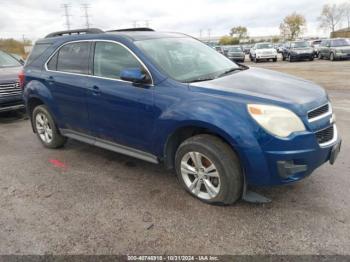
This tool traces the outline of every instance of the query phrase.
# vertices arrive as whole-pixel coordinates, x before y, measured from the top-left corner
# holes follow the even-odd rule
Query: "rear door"
[[[90,52],[92,43],[88,41],[83,41],[81,42],[74,42],[66,44],[60,48],[50,60],[47,65],[45,80],[52,94],[54,104],[57,110],[56,114],[62,124],[61,128],[68,129],[87,134],[90,132],[86,99],[87,89],[87,83],[86,79],[90,72],[89,61]]]

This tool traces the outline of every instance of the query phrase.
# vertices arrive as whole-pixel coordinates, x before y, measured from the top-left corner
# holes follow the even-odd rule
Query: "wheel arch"
[[[164,145],[163,152],[163,162],[166,168],[170,169],[174,168],[174,164],[175,156],[177,150],[180,144],[187,139],[196,135],[203,134],[207,134],[215,136],[219,138],[224,142],[229,145],[232,150],[237,156],[241,164],[243,174],[244,172],[244,168],[241,155],[237,148],[234,146],[236,143],[225,131],[217,127],[210,125],[202,123],[193,123],[189,124],[185,124],[178,127],[168,136]]]

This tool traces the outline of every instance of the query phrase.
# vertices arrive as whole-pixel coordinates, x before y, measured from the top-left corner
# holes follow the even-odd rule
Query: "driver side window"
[[[120,75],[121,71],[125,69],[136,68],[143,70],[143,68],[139,61],[124,47],[116,43],[106,42],[96,42],[95,50],[94,55],[94,70],[93,74],[96,76],[115,79],[120,79]]]

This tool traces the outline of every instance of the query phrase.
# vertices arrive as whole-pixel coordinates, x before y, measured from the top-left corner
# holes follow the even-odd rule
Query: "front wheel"
[[[175,162],[176,171],[178,179],[187,192],[206,203],[224,205],[232,204],[242,197],[243,185],[243,176],[237,156],[229,146],[219,138],[209,135],[197,135],[186,140],[180,145],[176,153]]]
[[[58,148],[63,146],[66,142],[66,138],[61,135],[58,130],[52,116],[49,112],[48,108],[44,105],[41,105],[34,108],[32,115],[32,121],[35,132],[42,143],[45,147],[52,148]]]

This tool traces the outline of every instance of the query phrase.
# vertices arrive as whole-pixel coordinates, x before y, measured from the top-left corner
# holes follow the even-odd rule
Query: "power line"
[[[63,4],[62,7],[64,10],[65,23],[68,31],[69,29],[70,31],[71,26],[70,21],[70,17],[71,15],[69,13],[69,8],[72,7],[68,4]]]
[[[90,7],[90,5],[88,4],[82,4],[81,7],[83,9],[84,13],[83,17],[85,17],[85,24],[86,28],[90,28],[90,26],[91,26],[89,17],[90,17],[88,10]]]

